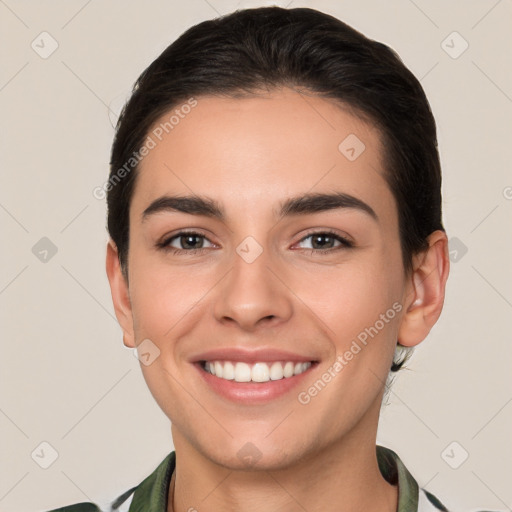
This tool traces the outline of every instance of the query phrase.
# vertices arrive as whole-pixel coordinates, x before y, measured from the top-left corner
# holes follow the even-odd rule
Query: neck
[[[376,454],[376,422],[374,430],[355,428],[336,442],[301,458],[299,462],[283,469],[273,470],[244,470],[232,469],[216,463],[194,448],[178,430],[172,432],[176,453],[175,485],[174,493],[170,493],[168,512],[188,512],[205,509],[211,512],[254,512],[264,510],[284,512],[295,512],[299,510],[330,512],[354,512],[362,510],[370,512],[393,512],[397,511],[398,489],[384,479],[379,469]]]

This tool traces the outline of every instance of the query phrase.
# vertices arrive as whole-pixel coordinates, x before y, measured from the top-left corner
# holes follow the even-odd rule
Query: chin
[[[203,456],[209,459],[213,462],[230,470],[243,471],[274,471],[285,470],[293,466],[299,461],[303,460],[304,456],[299,446],[293,447],[288,447],[284,450],[282,444],[271,443],[267,440],[253,441],[235,439],[230,441],[230,446],[219,446],[217,450],[212,451],[210,446],[206,450],[202,450]]]

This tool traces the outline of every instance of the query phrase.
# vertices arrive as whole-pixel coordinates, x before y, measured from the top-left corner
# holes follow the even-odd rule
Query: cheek
[[[401,296],[403,282],[399,269],[395,269],[378,259],[369,260],[354,262],[341,266],[336,269],[330,268],[323,272],[317,272],[314,278],[310,280],[298,279],[294,286],[297,293],[311,308],[326,325],[331,330],[331,334],[342,340],[355,337],[359,332],[372,325],[378,320],[381,314],[385,314]]]
[[[375,393],[386,378],[390,368],[397,338],[401,307],[400,301],[403,284],[402,270],[400,265],[391,265],[389,259],[382,259],[382,252],[379,258],[373,258],[341,267],[336,271],[326,272],[325,276],[318,276],[307,291],[304,287],[300,293],[306,297],[304,302],[315,305],[310,307],[322,321],[326,334],[332,345],[332,358],[342,356],[342,369],[333,390],[342,388],[351,390],[351,394],[355,397],[363,390],[373,389]],[[363,404],[363,396],[358,398]]]
[[[164,338],[169,339],[186,324],[190,325],[190,321],[195,321],[202,302],[215,283],[215,277],[210,271],[207,275],[190,266],[174,266],[166,265],[161,258],[153,258],[142,251],[134,251],[131,262],[133,271],[133,278],[130,283],[130,294],[134,323],[137,339],[147,337],[154,340],[157,344]]]

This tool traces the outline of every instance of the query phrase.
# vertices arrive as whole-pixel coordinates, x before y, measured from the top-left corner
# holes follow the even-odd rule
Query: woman
[[[107,195],[109,240],[106,265],[115,309],[126,347],[137,348],[143,374],[153,396],[170,420],[175,448],[148,478],[113,502],[111,510],[186,512],[195,510],[420,511],[447,510],[437,498],[420,487],[395,452],[375,444],[379,414],[388,379],[401,368],[411,349],[425,338],[441,313],[449,267],[447,239],[441,220],[441,178],[435,122],[421,85],[391,49],[366,37],[335,18],[314,10],[271,7],[239,11],[192,27],[162,53],[139,78],[119,120],[112,150],[110,177],[102,189]],[[82,503],[59,510],[100,510],[95,505]]]

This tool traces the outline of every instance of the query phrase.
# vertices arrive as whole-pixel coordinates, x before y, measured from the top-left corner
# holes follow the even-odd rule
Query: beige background
[[[0,0],[1,64],[0,68],[1,144],[0,220],[2,233],[0,300],[2,330],[0,420],[0,511],[18,512],[44,510],[78,501],[106,502],[145,478],[172,448],[169,423],[148,392],[134,353],[124,348],[114,314],[104,269],[105,242],[105,203],[92,197],[92,189],[106,181],[113,130],[107,106],[116,112],[138,75],[163,49],[191,25],[241,7],[272,4],[231,0],[150,1],[140,2],[86,0],[33,2]],[[378,442],[396,450],[421,485],[440,497],[453,510],[512,509],[512,387],[511,376],[512,248],[511,225],[512,200],[511,148],[512,78],[510,57],[512,6],[510,1],[285,1],[277,5],[314,7],[339,17],[367,35],[391,45],[422,82],[437,120],[444,175],[444,219],[454,253],[444,314],[425,343],[418,348],[408,370],[398,378],[382,417]],[[58,250],[43,263],[31,249],[43,237],[49,238]],[[47,470],[40,467],[30,455],[36,450],[38,463],[50,462],[51,450],[41,442],[48,442],[59,456]],[[31,46],[32,40],[39,53],[51,49],[52,37],[59,44],[55,52],[43,59]],[[457,469],[451,468],[462,460],[465,449],[470,457]]]

